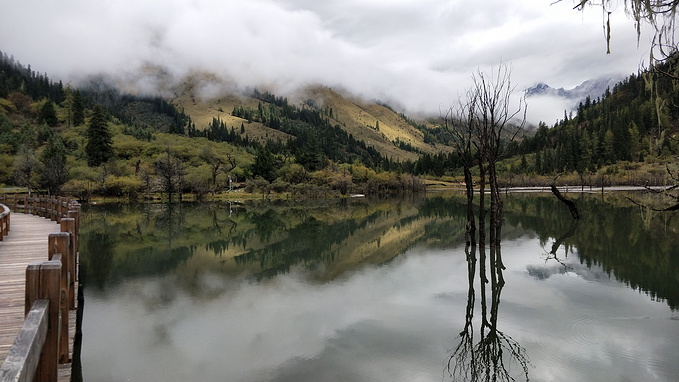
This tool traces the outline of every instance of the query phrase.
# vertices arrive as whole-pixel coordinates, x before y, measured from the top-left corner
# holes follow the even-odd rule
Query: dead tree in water
[[[501,291],[505,283],[503,275],[504,267],[501,254],[501,232],[503,207],[496,174],[496,164],[504,155],[508,142],[513,140],[521,130],[525,119],[525,104],[522,98],[516,110],[510,107],[510,97],[514,89],[509,78],[509,67],[502,65],[489,75],[480,71],[472,76],[473,84],[460,102],[454,134],[458,151],[463,163],[467,193],[466,257],[468,266],[468,279],[469,285],[465,325],[459,336],[459,343],[448,359],[447,371],[454,380],[514,381],[509,369],[509,363],[518,363],[527,382],[529,362],[525,349],[516,341],[498,329],[498,320]],[[477,260],[479,273],[480,324],[476,341],[474,335],[473,317],[475,312],[476,292],[474,288]],[[479,166],[478,229],[475,225],[475,204],[471,170],[472,166]],[[487,252],[485,223],[487,212],[489,220],[489,252]],[[485,208],[486,184],[490,189],[490,211]],[[509,127],[519,118],[523,110],[523,118],[512,132]],[[478,233],[478,248],[476,237]]]
[[[503,206],[500,193],[496,169],[496,163],[506,155],[507,143],[512,142],[523,129],[526,118],[525,98],[519,98],[518,105],[513,105],[511,98],[516,86],[511,83],[511,68],[502,62],[497,68],[492,70],[490,74],[479,71],[472,76],[473,88],[478,98],[475,115],[478,127],[476,131],[478,135],[477,139],[480,171],[485,161],[485,170],[480,172],[488,174],[488,185],[490,189],[490,246],[499,244],[501,233]],[[482,177],[481,182],[486,182]]]
[[[557,187],[553,184],[551,186],[551,192],[561,201],[568,207],[573,218],[574,219],[580,219],[580,216],[576,206],[574,202],[568,199],[561,194]]]
[[[467,202],[467,220],[465,232],[465,241],[467,246],[476,246],[476,225],[473,205],[474,201],[474,184],[471,169],[474,164],[474,155],[472,142],[475,135],[475,114],[477,99],[476,93],[469,89],[465,93],[466,98],[460,98],[458,101],[458,110],[451,107],[445,117],[445,127],[451,131],[454,137],[453,141],[458,155],[462,161]]]
[[[667,164],[666,169],[670,179],[675,184],[662,189],[655,189],[648,186],[645,187],[647,192],[654,195],[653,200],[649,202],[641,202],[626,196],[626,198],[633,203],[639,206],[653,211],[666,212],[679,211],[679,171],[674,174]]]

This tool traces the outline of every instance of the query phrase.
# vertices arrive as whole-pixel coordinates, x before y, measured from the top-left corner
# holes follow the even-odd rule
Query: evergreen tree
[[[63,102],[62,103],[62,107],[66,108],[67,114],[67,126],[71,128],[73,110],[72,105],[73,107],[73,92],[69,85],[67,85],[64,92],[65,92],[65,98]]]
[[[582,134],[580,141],[580,160],[576,164],[576,169],[579,174],[583,174],[592,167],[593,154],[592,149],[592,143],[589,135],[586,130]]]
[[[324,159],[325,159],[318,140],[315,134],[311,134],[303,146],[297,151],[296,162],[302,165],[309,171],[315,171],[323,168]]]
[[[633,120],[630,124],[629,133],[629,153],[631,161],[637,161],[639,157],[640,151],[640,133],[636,124]]]
[[[607,164],[611,164],[616,162],[615,150],[614,143],[614,136],[610,129],[605,131],[603,142],[603,149],[604,159]]]
[[[87,156],[88,165],[92,167],[97,166],[109,160],[113,156],[112,141],[112,137],[108,127],[108,125],[106,113],[102,106],[96,105],[93,110],[93,114],[88,127],[87,132],[88,141],[85,149]]]
[[[56,111],[52,102],[48,100],[42,107],[39,114],[38,118],[40,122],[43,122],[52,127],[56,126],[59,122],[56,113]]]
[[[84,124],[85,120],[84,115],[84,105],[82,96],[79,90],[76,90],[73,95],[72,102],[71,106],[72,120],[74,126],[78,126]]]
[[[263,146],[259,148],[259,149],[252,165],[251,164],[251,169],[253,176],[260,176],[270,182],[276,179],[276,171],[273,154]]]
[[[54,134],[53,130],[46,124],[44,124],[37,128],[37,144],[42,144],[48,141],[50,137]],[[33,142],[35,141],[35,138],[32,138],[36,135],[31,131],[26,131],[26,136],[31,138],[32,140],[28,141],[24,141],[24,143]]]

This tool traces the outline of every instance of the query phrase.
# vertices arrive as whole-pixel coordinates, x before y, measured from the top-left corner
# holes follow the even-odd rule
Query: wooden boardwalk
[[[19,213],[11,212],[11,229],[9,235],[0,242],[0,363],[4,361],[24,321],[26,270],[28,264],[35,261],[46,261],[48,257],[48,234],[60,231],[60,227],[57,223],[41,217]],[[76,311],[69,311],[69,351],[72,352],[73,346],[73,333],[75,333],[75,323]],[[59,381],[70,381],[71,369],[71,363],[59,365]]]

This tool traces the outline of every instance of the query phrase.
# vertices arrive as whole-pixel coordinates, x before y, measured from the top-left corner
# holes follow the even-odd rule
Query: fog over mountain
[[[547,123],[549,125],[553,124],[557,119],[563,119],[565,110],[568,113],[573,112],[575,113],[580,102],[584,102],[588,96],[593,100],[604,95],[607,89],[612,90],[616,84],[622,81],[626,76],[617,75],[610,77],[604,77],[585,81],[581,84],[570,89],[558,88],[554,88],[545,83],[540,82],[526,89],[524,93],[526,97],[532,117],[531,121],[533,124],[537,120]]]
[[[479,70],[489,71],[503,61],[512,67],[512,81],[518,92],[540,81],[568,89],[588,79],[635,72],[647,53],[637,48],[637,37],[633,24],[622,11],[611,14],[611,54],[606,54],[606,40],[601,34],[603,18],[594,8],[581,12],[573,11],[573,3],[548,0],[488,0],[481,5],[460,0],[442,1],[327,0],[187,1],[95,1],[75,0],[60,2],[0,0],[0,49],[51,78],[76,85],[84,79],[102,75],[136,91],[154,91],[180,83],[188,76],[201,76],[203,94],[260,87],[284,96],[306,86],[318,84],[342,89],[368,100],[381,100],[410,115],[425,114],[436,115],[452,106],[470,83],[471,74]],[[554,98],[556,106],[532,96],[528,112],[529,119],[551,121],[563,114],[560,98]]]

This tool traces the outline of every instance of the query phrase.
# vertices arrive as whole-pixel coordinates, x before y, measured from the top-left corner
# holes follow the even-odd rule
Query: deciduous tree
[[[38,160],[34,149],[28,145],[25,144],[21,146],[15,160],[15,181],[19,185],[27,188],[29,197],[30,197],[32,190],[37,184],[37,171],[40,163]]]
[[[171,154],[169,145],[166,154],[157,159],[154,164],[155,170],[159,177],[163,188],[168,195],[170,203],[172,202],[172,197],[173,193],[181,191],[183,175],[186,175],[186,171],[180,159]]]
[[[48,141],[47,145],[40,155],[40,160],[42,164],[41,184],[47,189],[50,195],[59,195],[61,187],[67,180],[66,155],[66,149],[60,136],[55,134]]]

